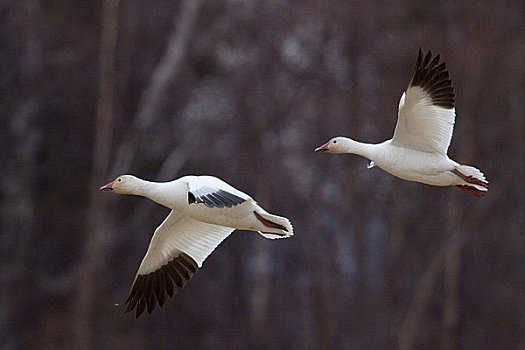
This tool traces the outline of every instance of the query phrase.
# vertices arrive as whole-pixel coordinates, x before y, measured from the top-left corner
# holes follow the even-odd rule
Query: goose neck
[[[140,179],[137,184],[134,190],[134,194],[148,198],[160,204],[165,206],[170,207],[170,202],[167,189],[166,183],[162,182],[153,182],[145,180]]]
[[[351,139],[347,139],[345,145],[345,147],[349,153],[351,153],[362,156],[369,159],[373,156],[375,148],[376,145],[374,144],[365,143],[356,141]]]

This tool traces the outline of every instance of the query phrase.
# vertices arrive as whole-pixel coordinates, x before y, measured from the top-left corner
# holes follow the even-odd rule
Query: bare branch
[[[78,282],[78,295],[76,300],[74,324],[76,348],[92,348],[93,333],[91,329],[93,308],[97,286],[97,272],[103,264],[102,253],[106,244],[104,238],[107,231],[107,220],[104,220],[104,203],[96,190],[109,168],[113,117],[114,116],[113,95],[115,85],[114,58],[117,41],[119,14],[119,6],[120,0],[106,0],[103,4],[101,44],[99,54],[99,77],[97,115],[95,131],[95,141],[92,168],[90,200],[87,223],[87,237],[80,265],[80,278]]]
[[[187,48],[191,35],[194,31],[194,27],[198,17],[198,12],[203,1],[201,0],[190,0],[183,3],[181,12],[175,17],[174,21],[175,25],[170,35],[167,48],[162,58],[152,74],[149,84],[145,89],[141,98],[136,116],[133,124],[133,128],[120,147],[115,161],[112,173],[115,174],[119,173],[124,169],[129,168],[132,163],[140,133],[146,131],[159,117],[162,105],[168,89],[170,85],[175,79],[181,70],[183,60],[186,55]]]
[[[455,249],[460,249],[467,241],[468,236],[462,232],[458,232],[449,237],[449,238],[436,253],[427,266],[418,283],[415,289],[413,300],[406,317],[399,330],[398,345],[398,350],[407,350],[412,349],[416,338],[418,325],[420,324],[424,314],[426,306],[431,298],[436,283],[444,267],[444,259],[446,252]]]

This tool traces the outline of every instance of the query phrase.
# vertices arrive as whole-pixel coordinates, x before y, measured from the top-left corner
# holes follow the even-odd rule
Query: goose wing
[[[433,60],[430,50],[423,59],[423,52],[420,48],[417,60],[415,72],[406,91],[402,95],[399,103],[397,123],[392,140],[392,144],[427,152],[431,152],[446,155],[451,140],[455,118],[455,97],[452,82],[449,77],[449,73],[446,69],[445,63],[439,63],[440,58],[438,54]]]
[[[189,204],[196,203],[202,203],[208,207],[213,208],[213,207],[222,208],[226,207],[230,208],[242,203],[251,198],[250,196],[236,189],[232,186],[217,178],[210,176],[197,176],[188,181],[189,186],[188,199]]]
[[[125,303],[127,307],[126,312],[132,311],[135,307],[137,319],[147,308],[149,314],[153,311],[157,303],[161,306],[190,280],[207,257],[235,229],[201,222],[179,213],[172,211],[155,231],[146,254],[141,263],[134,281]]]

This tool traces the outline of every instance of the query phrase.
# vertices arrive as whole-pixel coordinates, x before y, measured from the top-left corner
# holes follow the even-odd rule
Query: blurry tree
[[[42,62],[41,29],[39,21],[41,7],[39,3],[29,2],[10,13],[15,19],[25,19],[25,26],[11,22],[18,30],[19,35],[17,44],[4,51],[6,56],[21,52],[20,60],[15,63],[17,74],[6,72],[2,74],[2,109],[4,127],[2,133],[2,204],[1,208],[2,224],[2,235],[0,240],[1,262],[4,271],[0,279],[0,310],[2,328],[0,334],[0,343],[12,348],[20,347],[24,338],[31,332],[31,326],[37,315],[34,311],[41,300],[31,295],[37,283],[34,279],[35,261],[32,256],[36,243],[34,238],[38,228],[35,218],[36,207],[35,188],[38,175],[35,168],[30,165],[36,162],[38,148],[41,147],[41,132],[35,125],[41,109],[41,97],[33,82],[39,81]],[[11,35],[2,41],[14,40],[15,36]],[[10,91],[7,86],[14,86],[16,92]]]
[[[90,190],[89,205],[87,209],[87,224],[86,228],[87,240],[80,261],[77,286],[78,290],[75,301],[74,336],[75,348],[90,349],[94,347],[92,324],[94,324],[95,298],[99,284],[98,277],[102,272],[105,264],[104,253],[107,247],[109,226],[107,212],[108,207],[96,191],[97,186],[103,182],[110,167],[112,144],[112,128],[115,110],[114,104],[115,78],[115,53],[117,45],[119,16],[119,0],[104,0],[102,8],[101,39],[99,53],[99,75],[97,112],[94,131],[94,141],[92,173],[90,181]]]

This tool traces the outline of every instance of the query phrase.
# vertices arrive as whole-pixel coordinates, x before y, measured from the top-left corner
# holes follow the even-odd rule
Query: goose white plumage
[[[268,213],[262,208],[248,195],[236,189],[218,178],[210,176],[185,176],[170,182],[150,182],[131,175],[121,175],[111,182],[101,187],[100,190],[146,197],[173,210],[155,231],[143,260],[139,268],[126,301],[127,307],[126,312],[132,311],[136,307],[137,318],[147,309],[149,313],[153,311],[157,303],[161,306],[191,279],[193,275],[218,245],[236,229],[257,231],[266,238],[273,239],[293,236],[293,227],[288,219]]]
[[[447,157],[447,151],[452,137],[455,118],[455,97],[453,87],[444,62],[440,64],[438,54],[433,60],[430,50],[423,59],[423,52],[420,48],[414,74],[407,89],[401,97],[398,108],[398,119],[393,138],[378,144],[371,144],[359,142],[345,137],[336,137],[314,150],[318,152],[337,153],[350,153],[359,155],[370,159],[369,168],[376,166],[402,179],[438,186],[456,186],[467,193],[480,197],[488,190],[488,182],[481,171],[471,166],[462,165]]]

